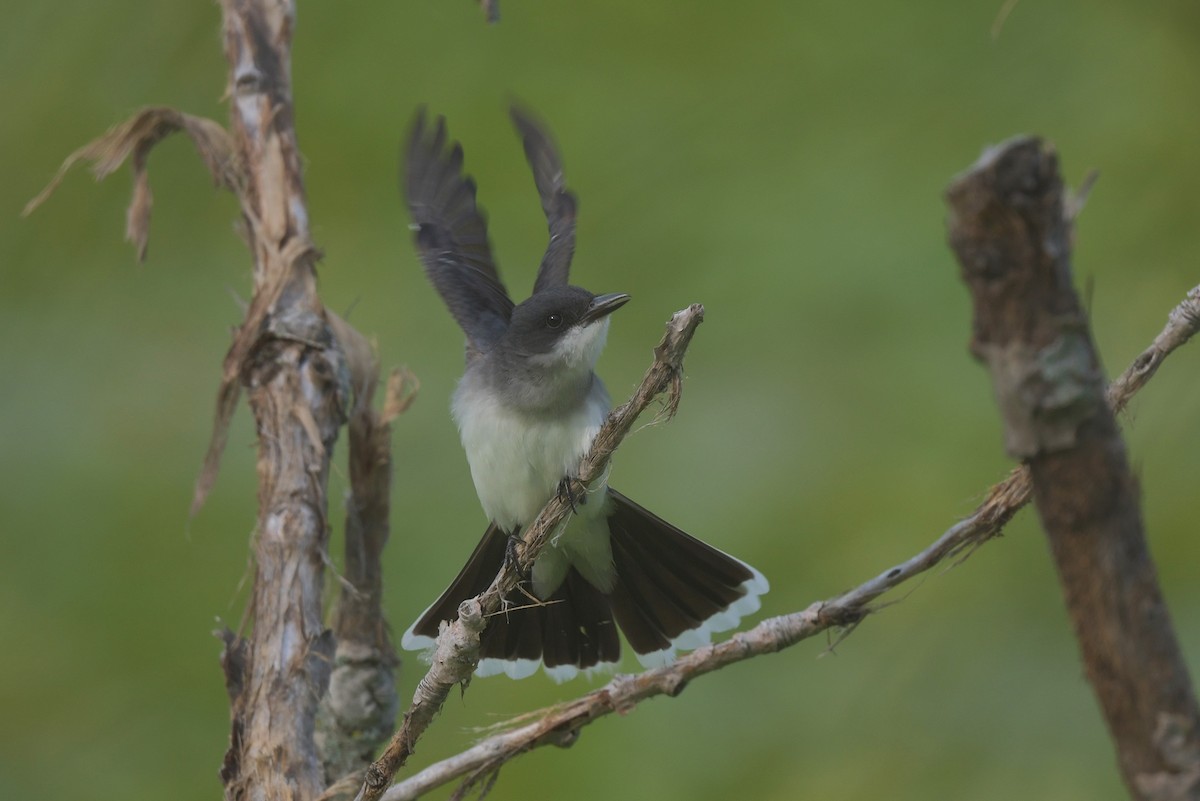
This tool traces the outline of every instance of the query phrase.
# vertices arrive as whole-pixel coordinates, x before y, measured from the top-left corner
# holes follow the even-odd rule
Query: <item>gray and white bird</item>
[[[515,305],[501,280],[491,252],[484,215],[476,203],[474,181],[462,173],[463,151],[459,144],[448,145],[445,121],[440,116],[431,128],[422,109],[416,117],[407,146],[404,187],[423,269],[466,335],[466,370],[453,396],[452,409],[481,505],[491,523],[457,578],[402,636],[404,649],[427,650],[434,644],[441,622],[456,619],[459,603],[486,590],[502,565],[510,537],[517,536],[576,470],[610,409],[610,397],[594,369],[606,340],[611,314],[629,300],[628,294],[595,294],[567,282],[575,243],[576,198],[566,187],[561,161],[550,138],[528,113],[515,108],[510,112],[533,173],[551,236],[530,298]],[[536,559],[527,591],[544,604],[514,592],[508,612],[493,617],[482,636],[478,675],[529,676],[541,665],[557,681],[617,663],[620,653],[619,626],[643,666],[670,663],[677,649],[693,649],[709,642],[712,634],[736,627],[743,616],[756,612],[769,584],[759,571],[672,526],[603,483],[578,500],[564,531]]]

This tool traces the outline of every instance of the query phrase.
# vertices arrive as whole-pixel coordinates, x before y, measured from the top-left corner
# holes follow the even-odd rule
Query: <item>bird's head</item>
[[[577,286],[562,286],[543,290],[515,307],[501,346],[511,355],[524,361],[530,368],[565,375],[591,372],[605,343],[609,322],[609,315],[629,300],[629,295],[621,293],[596,295]]]

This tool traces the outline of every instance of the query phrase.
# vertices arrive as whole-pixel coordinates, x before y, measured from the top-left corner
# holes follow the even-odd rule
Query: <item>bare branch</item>
[[[368,770],[366,779],[357,797],[359,801],[376,801],[383,793],[395,772],[407,761],[416,742],[439,711],[451,689],[458,684],[466,686],[478,662],[479,638],[489,616],[501,609],[502,599],[519,585],[521,575],[529,570],[538,554],[569,515],[572,506],[566,498],[556,497],[551,499],[534,522],[524,531],[516,565],[505,565],[486,592],[461,604],[459,619],[444,627],[438,639],[430,669],[419,684],[408,712],[385,752]],[[660,394],[666,393],[665,408],[669,417],[677,409],[682,388],[682,361],[696,328],[703,319],[703,306],[694,304],[672,316],[661,341],[654,351],[654,360],[631,399],[610,413],[581,463],[575,493],[576,497],[588,491],[588,485],[603,474],[613,453],[643,410]]]
[[[1036,138],[1017,138],[990,150],[948,189],[950,239],[972,295],[975,315],[972,351],[990,368],[1009,452],[1028,466],[1036,503],[1051,549],[1088,676],[1116,746],[1121,772],[1131,793],[1138,799],[1200,799],[1200,713],[1144,535],[1137,489],[1114,418],[1104,395],[1102,373],[1086,319],[1070,281],[1070,227],[1056,153]]]
[[[952,558],[965,558],[986,542],[999,535],[1005,525],[1031,498],[1029,470],[1021,465],[990,489],[974,513],[947,530],[923,551],[840,596],[812,604],[803,611],[765,621],[719,645],[691,653],[674,664],[634,676],[620,676],[602,688],[556,707],[522,716],[521,721],[536,720],[488,738],[460,753],[430,766],[386,790],[382,801],[413,799],[456,779],[486,774],[531,749],[545,745],[569,745],[583,726],[614,711],[629,712],[640,700],[677,691],[692,678],[753,656],[777,651],[833,627],[854,627],[876,608],[871,604],[884,594]],[[1108,399],[1115,412],[1124,408],[1170,354],[1200,331],[1200,286],[1194,287],[1170,314],[1167,323],[1151,345],[1108,387]]]

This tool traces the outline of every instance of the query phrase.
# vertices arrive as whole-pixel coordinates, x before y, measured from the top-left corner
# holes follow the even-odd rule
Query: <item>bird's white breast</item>
[[[504,530],[510,531],[531,521],[555,492],[563,476],[574,474],[609,410],[607,395],[604,391],[589,393],[578,407],[566,414],[546,415],[525,412],[503,403],[493,394],[475,385],[469,373],[460,383],[453,400],[452,412],[459,429],[478,496],[486,514]]]

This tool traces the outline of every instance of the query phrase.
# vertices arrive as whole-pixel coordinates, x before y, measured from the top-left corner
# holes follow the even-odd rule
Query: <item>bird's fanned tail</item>
[[[572,566],[561,585],[540,603],[519,591],[507,599],[507,608],[490,621],[482,639],[479,675],[505,674],[522,679],[544,665],[547,674],[560,682],[574,676],[579,671],[610,667],[619,661],[620,645],[616,630],[619,626],[642,665],[652,667],[672,662],[677,649],[694,649],[710,642],[712,634],[735,628],[743,617],[758,610],[761,596],[770,588],[764,576],[749,565],[689,535],[609,487],[609,525],[616,579],[610,594],[601,593]],[[442,621],[455,619],[459,603],[486,590],[502,564],[508,537],[492,524],[458,576],[437,601],[426,610],[401,639],[404,649],[423,650],[432,647]]]
[[[560,586],[546,599],[538,600],[518,590],[505,598],[505,608],[489,621],[481,640],[479,676],[503,673],[513,678],[525,678],[544,665],[547,673],[560,682],[572,678],[580,669],[587,670],[615,665],[620,656],[620,645],[609,599],[571,568]],[[401,645],[407,650],[425,651],[433,648],[441,622],[455,620],[462,601],[480,594],[488,588],[503,564],[508,538],[495,524],[489,526],[480,542],[454,581],[402,636]]]

